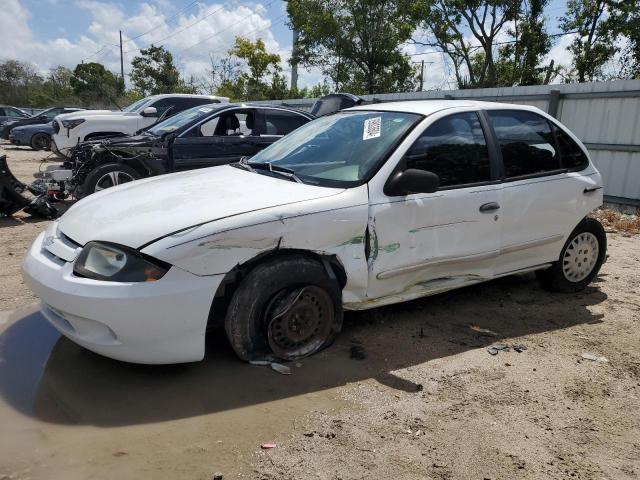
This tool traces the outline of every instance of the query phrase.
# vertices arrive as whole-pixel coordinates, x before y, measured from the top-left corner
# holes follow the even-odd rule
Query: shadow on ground
[[[283,376],[263,367],[252,366],[237,360],[221,332],[209,339],[206,359],[201,363],[167,366],[141,366],[114,361],[94,354],[61,337],[38,312],[20,316],[0,336],[0,393],[9,404],[26,415],[51,423],[118,426],[187,418],[314,392],[371,377],[393,388],[415,392],[417,386],[390,373],[394,370],[490,345],[503,339],[567,328],[577,325],[602,321],[601,316],[591,314],[587,307],[602,302],[608,297],[596,287],[590,287],[580,294],[568,295],[548,293],[540,289],[533,275],[511,277],[428,298],[368,311],[347,314],[343,333],[332,347],[310,358],[302,360],[300,368],[293,367],[293,376]],[[361,346],[366,354],[364,361],[350,358],[352,345]],[[496,332],[498,336],[487,336],[468,327],[472,324]],[[534,354],[530,348],[525,354]]]

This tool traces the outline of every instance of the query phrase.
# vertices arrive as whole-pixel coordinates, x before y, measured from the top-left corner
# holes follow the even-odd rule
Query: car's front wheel
[[[598,273],[606,255],[606,234],[603,227],[597,220],[585,217],[570,235],[562,250],[559,260],[547,269],[535,272],[543,287],[553,291],[566,292],[576,292],[584,289]]]
[[[91,171],[87,176],[82,188],[82,196],[86,196],[99,191],[128,182],[136,180],[141,178],[140,173],[131,167],[127,165],[116,163],[109,163],[98,167]]]
[[[31,147],[35,150],[50,150],[51,144],[51,137],[44,133],[39,133],[32,136],[31,142]]]
[[[248,361],[275,357],[286,360],[292,360],[310,355],[331,344],[341,329],[343,315],[341,303],[341,290],[335,279],[330,278],[322,263],[297,253],[277,257],[256,266],[242,281],[234,293],[226,313],[225,328],[230,342],[237,355],[243,360]]]

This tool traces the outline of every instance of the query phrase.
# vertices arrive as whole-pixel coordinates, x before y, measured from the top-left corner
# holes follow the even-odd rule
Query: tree
[[[149,48],[140,50],[140,55],[135,57],[132,62],[132,68],[130,78],[131,82],[136,90],[143,96],[157,94],[182,92],[189,90],[181,79],[178,71],[173,62],[173,55],[163,47],[151,45]]]
[[[623,45],[620,51],[620,69],[616,77],[628,79],[640,79],[640,9],[633,2],[626,0],[611,0],[611,4],[609,10],[611,16],[610,21],[611,27]]]
[[[82,101],[86,105],[97,103],[116,103],[115,98],[119,92],[119,83],[115,75],[106,69],[102,64],[94,62],[78,64],[73,71],[73,75],[69,80],[71,86],[74,92]]]
[[[459,88],[478,88],[495,86],[499,83],[495,55],[498,34],[506,33],[509,23],[517,20],[520,13],[520,0],[421,0],[419,3],[421,8],[419,13],[422,19],[421,26],[427,31],[428,39],[413,42],[420,45],[436,47],[443,51],[452,63]],[[478,45],[474,45],[467,38],[470,33]]]
[[[0,102],[16,105],[25,106],[38,106],[34,102],[33,93],[41,86],[43,79],[39,74],[36,67],[30,63],[13,60],[8,60],[0,65]]]
[[[408,40],[416,26],[414,2],[407,0],[392,1],[388,0],[296,0],[286,3],[291,26],[299,32],[298,41],[292,61],[307,67],[318,67],[332,79],[335,90],[347,89],[355,93],[372,93],[402,91],[414,88],[416,72],[408,57],[401,52],[400,46]]]
[[[286,83],[280,74],[281,70],[280,63],[281,59],[278,54],[270,53],[266,51],[266,46],[262,40],[258,39],[254,42],[248,39],[241,37],[236,37],[234,47],[229,50],[229,56],[243,60],[249,70],[249,74],[242,72],[237,80],[238,86],[243,85],[238,90],[242,91],[242,95],[243,99],[257,100],[267,98],[272,98],[286,90]],[[271,77],[270,86],[267,82],[268,77]]]
[[[608,11],[610,4],[610,0],[567,0],[567,14],[560,19],[560,27],[563,32],[577,31],[577,35],[570,45],[569,50],[573,55],[573,75],[579,82],[592,81],[603,78],[603,66],[612,59],[618,49],[615,44],[616,36]]]
[[[498,84],[507,86],[514,85],[534,85],[544,83],[543,71],[548,68],[540,65],[543,59],[551,48],[551,40],[545,29],[544,9],[549,0],[529,0],[521,5],[521,9],[513,22],[513,26],[508,29],[508,33],[513,40],[499,49]]]

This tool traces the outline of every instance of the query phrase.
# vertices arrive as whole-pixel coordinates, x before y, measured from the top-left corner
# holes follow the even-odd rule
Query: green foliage
[[[428,32],[428,38],[424,41],[415,42],[421,45],[437,47],[446,53],[453,66],[459,88],[478,88],[495,86],[505,79],[499,79],[495,55],[495,47],[499,35],[506,32],[510,22],[518,22],[521,12],[521,0],[419,0],[420,9],[418,11],[421,21],[420,25]],[[517,52],[504,51],[503,62]],[[470,33],[479,46],[472,45],[471,41],[467,38]]]
[[[287,83],[281,72],[279,55],[267,52],[264,42],[260,38],[254,42],[242,37],[236,37],[234,46],[228,51],[229,57],[221,63],[221,71],[218,75],[221,79],[220,84],[216,91],[218,95],[227,96],[235,100],[256,100],[286,98],[288,94]],[[212,64],[212,76],[216,76]]]
[[[135,90],[143,96],[158,94],[173,93],[193,93],[194,89],[193,85],[188,85],[182,80],[178,71],[173,62],[173,55],[163,47],[151,45],[149,48],[140,50],[140,55],[135,57],[132,61],[132,68],[130,78]]]
[[[8,60],[0,65],[0,102],[3,103],[24,106],[31,106],[36,105],[34,95],[41,87],[44,80],[38,73],[36,67],[32,64],[15,60]]]
[[[610,6],[610,0],[567,0],[567,14],[560,19],[560,27],[565,32],[578,31],[577,36],[569,46],[569,50],[574,56],[571,75],[575,77],[577,81],[582,82],[603,79],[603,66],[612,59],[618,48],[615,46],[616,30],[607,11]]]
[[[72,75],[68,81],[74,93],[81,101],[83,105],[90,105],[105,99],[110,103],[114,103],[120,88],[120,84],[114,74],[108,70],[100,63],[91,62],[78,64],[75,68]]]
[[[295,0],[287,3],[291,24],[299,33],[298,41],[293,60],[306,67],[320,67],[325,75],[330,77],[336,90],[346,90],[356,93],[373,93],[403,91],[414,89],[416,72],[408,57],[400,51],[400,45],[410,39],[416,25],[414,1],[371,0],[367,2],[360,0]]]

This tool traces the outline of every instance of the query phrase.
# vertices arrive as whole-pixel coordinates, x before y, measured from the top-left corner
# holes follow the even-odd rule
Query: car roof
[[[507,103],[492,102],[468,100],[439,100],[419,100],[379,103],[355,106],[345,110],[350,111],[359,110],[401,112],[429,115],[442,110],[454,108],[496,109],[510,109],[533,110],[537,108],[525,105],[518,105]]]
[[[155,98],[178,97],[195,98],[218,99],[224,99],[228,100],[228,97],[216,96],[210,95],[196,94],[192,94],[176,93],[174,94],[161,94],[151,95],[145,98]]]
[[[253,108],[274,109],[293,112],[295,113],[302,114],[308,117],[314,117],[309,112],[299,109],[282,105],[268,104],[242,103],[236,102],[238,103],[229,103],[224,105],[224,107],[221,106],[220,108],[238,107],[241,108]]]

